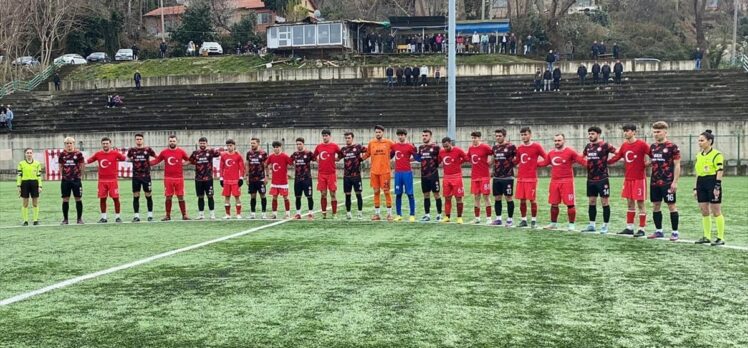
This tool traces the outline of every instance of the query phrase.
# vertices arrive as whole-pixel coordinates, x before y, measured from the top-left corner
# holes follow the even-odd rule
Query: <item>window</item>
[[[286,47],[291,45],[290,34],[291,36],[290,29],[290,28],[286,26],[281,26],[283,27],[277,27],[273,29],[277,29],[278,33],[278,46],[281,47]]]
[[[305,25],[304,28],[304,45],[316,45],[316,26],[314,25]]]
[[[320,24],[318,27],[318,44],[321,45],[326,45],[330,43],[330,24]]]
[[[275,27],[271,27],[273,28],[270,28],[270,39],[272,40],[276,40],[278,38],[277,29],[279,28]]]
[[[257,16],[257,23],[260,24],[268,24],[272,23],[272,15],[269,13],[258,13]]]
[[[303,26],[294,26],[293,29],[293,36],[292,45],[295,46],[300,46],[304,44],[304,30]]]
[[[334,23],[330,25],[330,41],[329,39],[330,44],[342,44],[342,24],[340,23]]]

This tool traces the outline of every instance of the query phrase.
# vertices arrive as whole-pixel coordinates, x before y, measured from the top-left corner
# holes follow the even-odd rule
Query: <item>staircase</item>
[[[293,81],[243,84],[232,84],[131,88],[117,90],[15,93],[0,100],[1,104],[13,104],[15,112],[14,132],[31,133],[105,131],[258,128],[358,128],[381,124],[385,126],[433,127],[445,124],[447,109],[445,80],[439,86],[432,83],[427,87],[405,87],[387,88],[383,80],[327,80],[323,81]],[[620,85],[579,86],[574,75],[562,80],[561,92],[532,92],[532,76],[458,78],[457,97],[458,126],[483,125],[529,125],[578,123],[582,120],[594,120],[598,123],[629,121],[649,122],[656,119],[663,119],[673,122],[748,118],[748,74],[739,70],[624,73],[624,83]],[[105,105],[108,94],[118,94],[124,97],[126,107],[109,109]]]

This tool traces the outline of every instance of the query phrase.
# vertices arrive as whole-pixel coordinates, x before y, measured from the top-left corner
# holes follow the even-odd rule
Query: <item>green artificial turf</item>
[[[748,252],[741,250],[575,233],[448,224],[346,222],[339,217],[337,221],[293,221],[80,283],[0,308],[0,347],[250,347],[350,347],[455,347],[459,346],[514,347],[523,346],[610,347],[671,346],[683,347],[748,346],[748,311]],[[262,221],[144,223],[49,227],[17,227],[18,203],[12,182],[0,183],[0,258],[0,300],[64,280],[266,224]],[[728,244],[748,246],[748,213],[739,198],[748,195],[748,178],[727,177],[724,181]],[[682,238],[695,239],[700,236],[700,218],[694,201],[687,195],[679,196]],[[46,183],[42,199],[42,222],[46,225],[60,221],[58,183]],[[621,178],[613,178],[613,229],[621,229],[625,205],[618,197]],[[98,218],[94,182],[85,182],[86,222]],[[547,223],[547,178],[539,183],[540,223]],[[123,218],[131,219],[131,194],[123,193]],[[162,214],[161,182],[155,182],[157,217]],[[586,203],[579,197],[579,229],[586,223]],[[194,216],[196,203],[188,180],[188,207]],[[466,200],[466,222],[472,221],[472,199]],[[129,191],[129,181],[121,180],[122,192]],[[577,180],[577,193],[583,193],[583,179]],[[370,199],[365,202],[367,220],[372,207]],[[417,195],[418,217],[422,212],[422,199]],[[694,178],[684,178],[683,188]]]

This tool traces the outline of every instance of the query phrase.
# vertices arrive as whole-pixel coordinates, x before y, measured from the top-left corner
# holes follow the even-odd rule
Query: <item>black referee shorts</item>
[[[440,193],[440,181],[438,175],[434,175],[430,176],[421,178],[421,185],[422,193],[429,193],[427,192]]]
[[[23,180],[20,187],[21,191],[21,198],[39,198],[39,184],[37,180]]]
[[[720,204],[722,199],[723,193],[723,188],[718,197],[714,197],[714,188],[716,184],[716,176],[708,176],[704,177],[698,177],[696,185],[697,195],[697,201],[700,203],[705,203]]]
[[[152,191],[152,183],[150,178],[134,178],[133,176],[132,181],[132,193],[141,192],[141,190],[146,193],[151,193]]]
[[[352,193],[350,192],[354,191],[357,193],[361,193],[362,191],[362,181],[360,176],[356,176],[358,177],[344,177],[343,183],[344,189],[344,193],[347,194]]]
[[[313,193],[312,188],[313,188],[312,183],[312,178],[305,178],[303,179],[294,181],[294,192],[295,196],[300,197],[302,194],[307,197],[311,197]]]
[[[71,192],[75,198],[82,198],[82,185],[81,180],[77,179],[79,180],[74,180],[70,181],[62,180],[61,183],[61,198],[67,198],[71,196]]]
[[[586,193],[587,197],[597,197],[606,198],[610,197],[610,187],[609,180],[610,179],[606,178],[601,180],[587,180],[587,191]]]
[[[670,192],[670,185],[662,186],[650,185],[650,201],[654,203],[655,202],[663,202],[663,201],[667,204],[676,204],[676,192]]]
[[[214,195],[213,180],[205,181],[199,181],[195,180],[196,195],[199,197],[206,196],[211,197]]]

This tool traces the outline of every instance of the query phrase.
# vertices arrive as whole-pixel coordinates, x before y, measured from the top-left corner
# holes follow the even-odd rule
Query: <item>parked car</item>
[[[134,56],[133,51],[132,49],[120,49],[116,52],[115,57],[115,61],[130,61],[134,60]]]
[[[110,62],[111,60],[107,53],[103,52],[95,52],[86,57],[87,62]]]
[[[78,54],[66,54],[64,55],[59,57],[55,59],[54,58],[54,63],[57,64],[69,64],[78,65],[87,64],[87,62],[85,58]]]
[[[19,65],[23,66],[36,65],[40,64],[40,63],[36,58],[29,56],[23,56],[15,59],[12,63],[12,65]]]
[[[199,50],[200,54],[203,54],[207,52],[208,55],[212,54],[216,54],[220,55],[223,54],[223,50],[220,44],[216,42],[203,42],[203,43]]]

